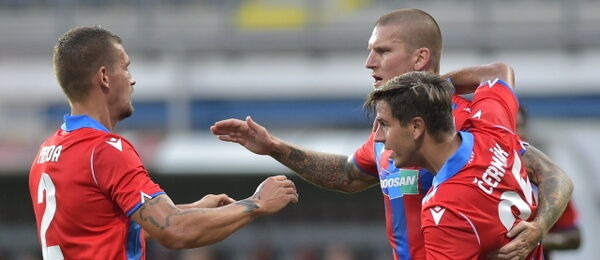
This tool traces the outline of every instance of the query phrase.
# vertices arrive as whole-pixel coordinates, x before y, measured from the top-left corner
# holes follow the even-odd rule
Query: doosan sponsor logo
[[[381,184],[380,184],[382,188],[387,188],[398,187],[406,185],[415,185],[417,182],[417,176],[402,176],[404,177],[397,176],[399,177],[390,178],[383,180],[381,180]]]

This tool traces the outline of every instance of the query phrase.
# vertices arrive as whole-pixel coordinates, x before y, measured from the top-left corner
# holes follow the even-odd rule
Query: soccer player
[[[384,143],[385,148],[393,151],[390,156],[396,167],[422,167],[434,174],[432,187],[423,200],[422,213],[422,223],[427,259],[487,259],[498,247],[511,241],[505,234],[520,221],[531,221],[536,214],[537,204],[532,185],[522,162],[528,157],[521,157],[525,149],[515,132],[518,103],[511,86],[514,79],[512,69],[496,78],[482,78],[480,86],[475,92],[471,107],[472,116],[463,122],[458,133],[455,127],[451,97],[454,89],[448,80],[427,72],[411,72],[390,80],[382,87],[369,94],[365,102],[365,108],[374,113],[379,126],[376,131],[375,140]],[[452,74],[453,84],[468,82],[472,75],[461,70],[461,74]],[[526,259],[543,259],[541,244]]]
[[[270,134],[266,129],[248,117],[245,121],[236,119],[228,119],[217,122],[211,127],[211,131],[221,140],[238,143],[257,154],[270,156],[292,170],[305,180],[323,188],[346,193],[355,193],[380,184],[384,197],[385,217],[388,239],[393,249],[393,259],[423,259],[425,255],[420,222],[421,200],[431,185],[432,175],[425,171],[401,171],[388,159],[389,153],[382,150],[383,144],[374,142],[374,131],[363,145],[353,155],[331,154],[305,149],[286,142]],[[438,74],[440,70],[440,63],[442,51],[442,36],[437,22],[426,12],[416,9],[398,9],[383,15],[376,23],[368,44],[369,52],[365,65],[372,73],[374,80],[373,88],[378,88],[389,79],[411,71],[426,71]],[[545,233],[556,220],[567,203],[571,187],[563,180],[567,178],[563,172],[550,170],[549,162],[545,161],[531,166],[531,173],[540,187],[540,210],[533,222],[521,222],[509,234],[514,240],[500,249],[495,257],[508,259],[519,256],[524,257],[533,249]],[[453,98],[457,123],[469,116],[470,102],[457,95],[471,93],[476,86],[459,88]],[[530,156],[543,155],[532,149]],[[490,67],[484,67],[481,71],[488,74]],[[410,182],[394,181],[401,178]],[[478,69],[473,73],[480,73]]]
[[[210,194],[191,204],[175,205],[169,197],[150,177],[135,149],[130,142],[113,131],[118,122],[132,115],[134,111],[130,97],[136,82],[129,72],[130,59],[124,49],[120,37],[98,26],[72,28],[60,38],[54,49],[54,69],[57,80],[68,100],[71,108],[70,114],[65,115],[63,125],[41,145],[30,170],[29,185],[42,252],[44,259],[145,259],[145,238],[153,238],[167,248],[177,249],[198,247],[219,242],[257,217],[277,212],[291,202],[297,202],[298,196],[294,184],[284,176],[271,176],[261,183],[253,195],[237,202],[225,194],[214,195]]]

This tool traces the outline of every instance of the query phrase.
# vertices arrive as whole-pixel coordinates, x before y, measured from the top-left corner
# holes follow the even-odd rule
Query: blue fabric
[[[433,178],[433,187],[437,187],[437,186],[450,178],[455,175],[466,165],[470,158],[473,148],[474,141],[473,134],[466,132],[461,131],[457,133],[462,137],[462,142],[460,146],[456,152],[450,157],[442,167],[438,173]]]
[[[107,132],[111,132],[106,127],[94,119],[86,115],[79,115],[73,116],[67,113],[64,117],[64,123],[60,127],[65,131],[70,132],[81,128],[85,128],[85,127]]]

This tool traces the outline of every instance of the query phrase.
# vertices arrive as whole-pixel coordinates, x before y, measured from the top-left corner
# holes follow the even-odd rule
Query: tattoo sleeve
[[[562,214],[567,205],[568,201],[570,200],[573,189],[573,183],[566,173],[557,165],[553,162],[542,152],[530,145],[523,156],[523,157],[528,174],[534,183],[538,185],[539,195],[538,209],[535,221],[539,221],[544,229],[544,235],[551,228]]]
[[[361,191],[376,184],[377,180],[375,177],[365,173],[360,170],[349,160],[348,156],[310,151],[298,148],[288,144],[284,144],[272,152],[271,156],[278,161],[292,170],[302,178],[311,183],[323,188],[335,191],[350,193]]]

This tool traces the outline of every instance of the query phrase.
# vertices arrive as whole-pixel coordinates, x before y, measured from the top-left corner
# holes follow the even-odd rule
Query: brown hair
[[[59,38],[58,42],[54,48],[53,56],[54,70],[57,81],[70,102],[76,102],[84,100],[87,96],[91,87],[91,75],[102,67],[106,67],[109,71],[113,69],[118,57],[118,53],[114,45],[123,43],[121,38],[108,30],[98,26],[85,26],[71,29]]]
[[[368,95],[363,106],[370,115],[376,115],[376,106],[379,101],[386,102],[392,110],[392,116],[398,120],[402,126],[406,126],[414,117],[421,117],[424,121],[428,132],[433,136],[436,141],[441,141],[445,133],[450,132],[454,130],[453,110],[451,96],[454,90],[451,83],[435,74],[428,72],[417,71],[415,72],[410,72],[394,78],[385,83],[382,87],[375,90]]]

